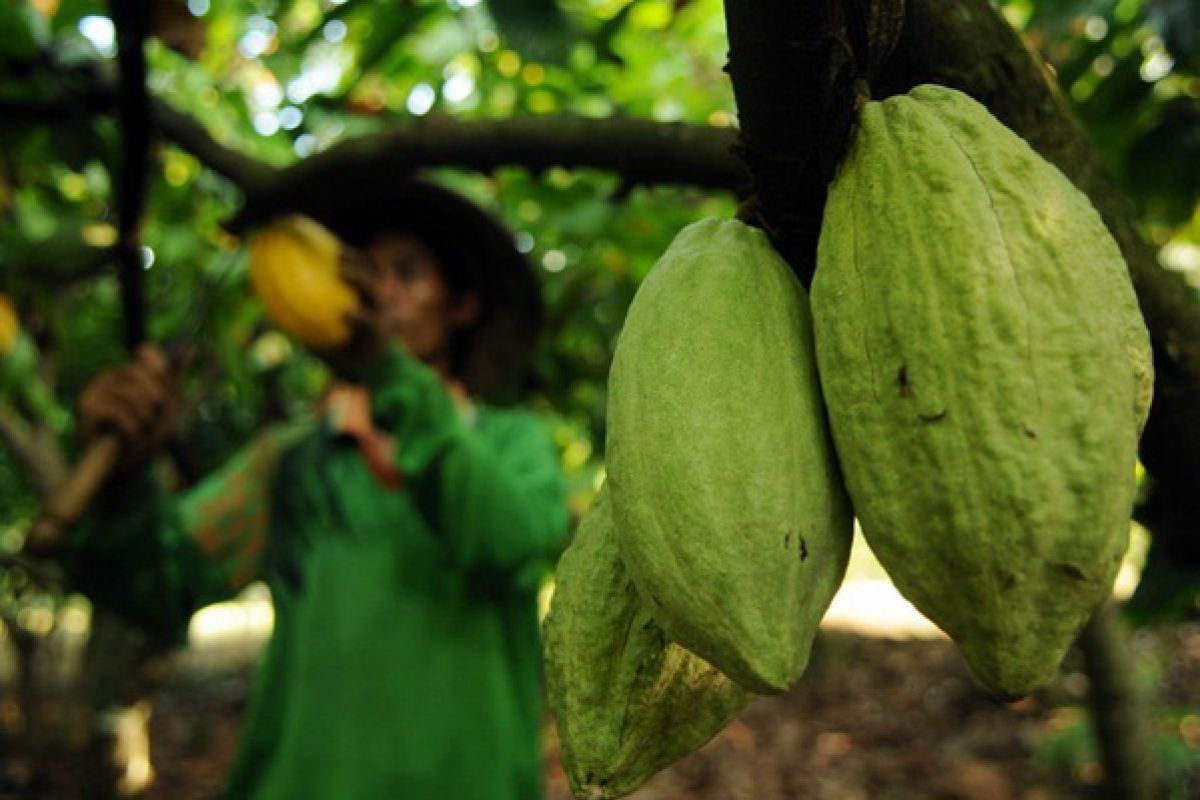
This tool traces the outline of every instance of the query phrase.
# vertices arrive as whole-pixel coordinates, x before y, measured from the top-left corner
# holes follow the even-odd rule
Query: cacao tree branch
[[[922,82],[944,83],[973,95],[1059,169],[1090,197],[1124,254],[1154,346],[1156,376],[1154,402],[1140,448],[1141,459],[1156,482],[1159,504],[1173,506],[1173,518],[1191,519],[1191,530],[1200,530],[1200,304],[1195,293],[1180,276],[1159,266],[1155,248],[1141,237],[1133,210],[1107,174],[1049,70],[986,0],[909,0],[904,30],[892,61],[885,93],[900,92]],[[1200,536],[1191,535],[1167,543],[1176,555],[1200,564]]]
[[[565,115],[561,116],[470,121],[435,115],[407,120],[377,134],[349,140],[282,170],[265,186],[248,193],[244,207],[230,226],[235,230],[285,209],[316,212],[322,204],[337,203],[341,192],[369,189],[374,182],[390,182],[414,168],[449,165],[485,172],[507,165],[523,166],[535,171],[555,166],[611,170],[636,183],[683,184],[730,191],[745,182],[745,172],[730,152],[736,133],[730,129],[681,124],[665,124],[634,118],[595,119]],[[332,181],[340,188],[338,192],[328,191]]]
[[[277,177],[281,170],[261,162],[217,141],[193,118],[156,99],[152,103],[152,114],[159,131],[181,149],[191,154],[205,166],[228,180],[248,195],[256,195],[264,191]]]
[[[898,36],[905,0],[841,0],[799,4],[785,0],[726,0],[725,5],[730,51],[728,69],[736,98],[741,129],[738,152],[753,176],[754,204],[739,214],[768,230],[774,243],[806,286],[811,283],[827,186],[846,147],[859,94],[885,62]]]
[[[846,143],[854,109],[855,59],[838,2],[800,4],[783,0],[726,0],[725,7],[730,50],[728,68],[737,104],[740,124],[739,153],[752,175],[756,207],[751,215],[772,237],[775,244],[806,285],[811,281],[827,183]]]

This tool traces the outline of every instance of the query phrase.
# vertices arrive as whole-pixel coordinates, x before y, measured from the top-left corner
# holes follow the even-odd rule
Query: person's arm
[[[277,432],[264,435],[181,499],[165,494],[146,467],[169,431],[178,402],[174,370],[161,349],[144,344],[130,362],[100,372],[86,387],[79,402],[79,425],[85,443],[103,432],[116,431],[122,438],[122,462],[86,517],[69,534],[64,563],[77,588],[98,602],[111,607],[158,636],[176,640],[182,639],[190,614],[200,606],[226,598],[252,578],[266,532],[266,505],[272,468],[287,437]]]
[[[395,461],[406,487],[436,535],[443,537],[455,561],[465,570],[489,572],[523,584],[529,579],[529,569],[553,560],[564,542],[568,524],[565,490],[557,450],[546,428],[531,417],[515,419],[496,447],[463,421],[453,399],[434,371],[394,346],[359,366],[354,374],[371,392],[374,422],[395,437]]]
[[[145,467],[110,485],[70,536],[65,564],[77,589],[96,602],[111,608],[156,636],[172,641],[182,641],[191,615],[200,607],[227,599],[257,577],[269,521],[269,495],[274,466],[294,435],[290,429],[275,429],[262,435],[185,494],[171,497]]]

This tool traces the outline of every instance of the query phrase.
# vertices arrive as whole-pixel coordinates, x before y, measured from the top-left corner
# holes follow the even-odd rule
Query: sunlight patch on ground
[[[193,616],[189,626],[188,647],[181,651],[179,658],[183,669],[200,670],[223,668],[232,663],[246,665],[255,664],[273,630],[274,614],[269,590],[264,583],[250,584],[235,600],[209,606],[202,609]]]
[[[822,623],[823,627],[867,635],[894,638],[944,638],[945,634],[923,615],[897,591],[864,539],[856,521],[854,542],[846,577]],[[1119,600],[1127,600],[1136,587],[1149,543],[1149,536],[1145,529],[1135,524],[1131,531],[1131,542],[1114,585],[1114,597]]]
[[[889,580],[848,578],[840,588],[822,622],[822,628],[854,632],[864,635],[892,638],[946,638],[938,628],[901,596]]]
[[[854,538],[846,576],[821,624],[823,628],[880,637],[929,639],[945,637],[944,633],[923,615],[896,590],[884,569],[867,544],[855,519]]]
[[[114,712],[108,722],[115,740],[114,757],[122,770],[118,783],[118,790],[121,796],[131,797],[144,791],[153,783],[154,773],[150,757],[150,744],[148,728],[151,706],[149,700],[142,700],[132,706],[126,707]]]

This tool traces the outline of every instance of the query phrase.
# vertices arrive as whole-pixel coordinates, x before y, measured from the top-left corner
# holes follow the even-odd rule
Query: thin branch
[[[192,117],[174,109],[161,100],[156,100],[152,102],[153,117],[161,133],[183,150],[191,154],[207,167],[228,180],[247,194],[257,194],[265,190],[276,178],[280,170],[261,162],[217,141]]]

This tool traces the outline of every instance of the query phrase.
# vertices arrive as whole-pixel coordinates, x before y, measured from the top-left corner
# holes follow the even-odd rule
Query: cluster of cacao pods
[[[262,301],[267,314],[281,330],[308,346],[318,350],[336,348],[348,340],[350,333],[345,315],[358,303],[354,290],[339,277],[343,245],[332,232],[310,217],[297,214],[279,218],[256,234],[249,244],[249,269],[252,285]]]
[[[845,571],[853,516],[898,589],[955,641],[980,684],[1001,698],[1025,695],[1051,678],[1080,627],[1109,593],[1128,538],[1137,442],[1149,408],[1152,374],[1149,340],[1122,257],[1095,210],[1062,174],[967,95],[938,86],[863,105],[847,156],[829,190],[810,302],[764,233],[735,220],[704,220],[683,230],[643,282],[629,310],[609,378],[607,481],[563,558],[545,631],[549,690],[571,787],[579,798],[618,798],[719,731],[751,695],[785,690],[803,675],[815,631]]]

